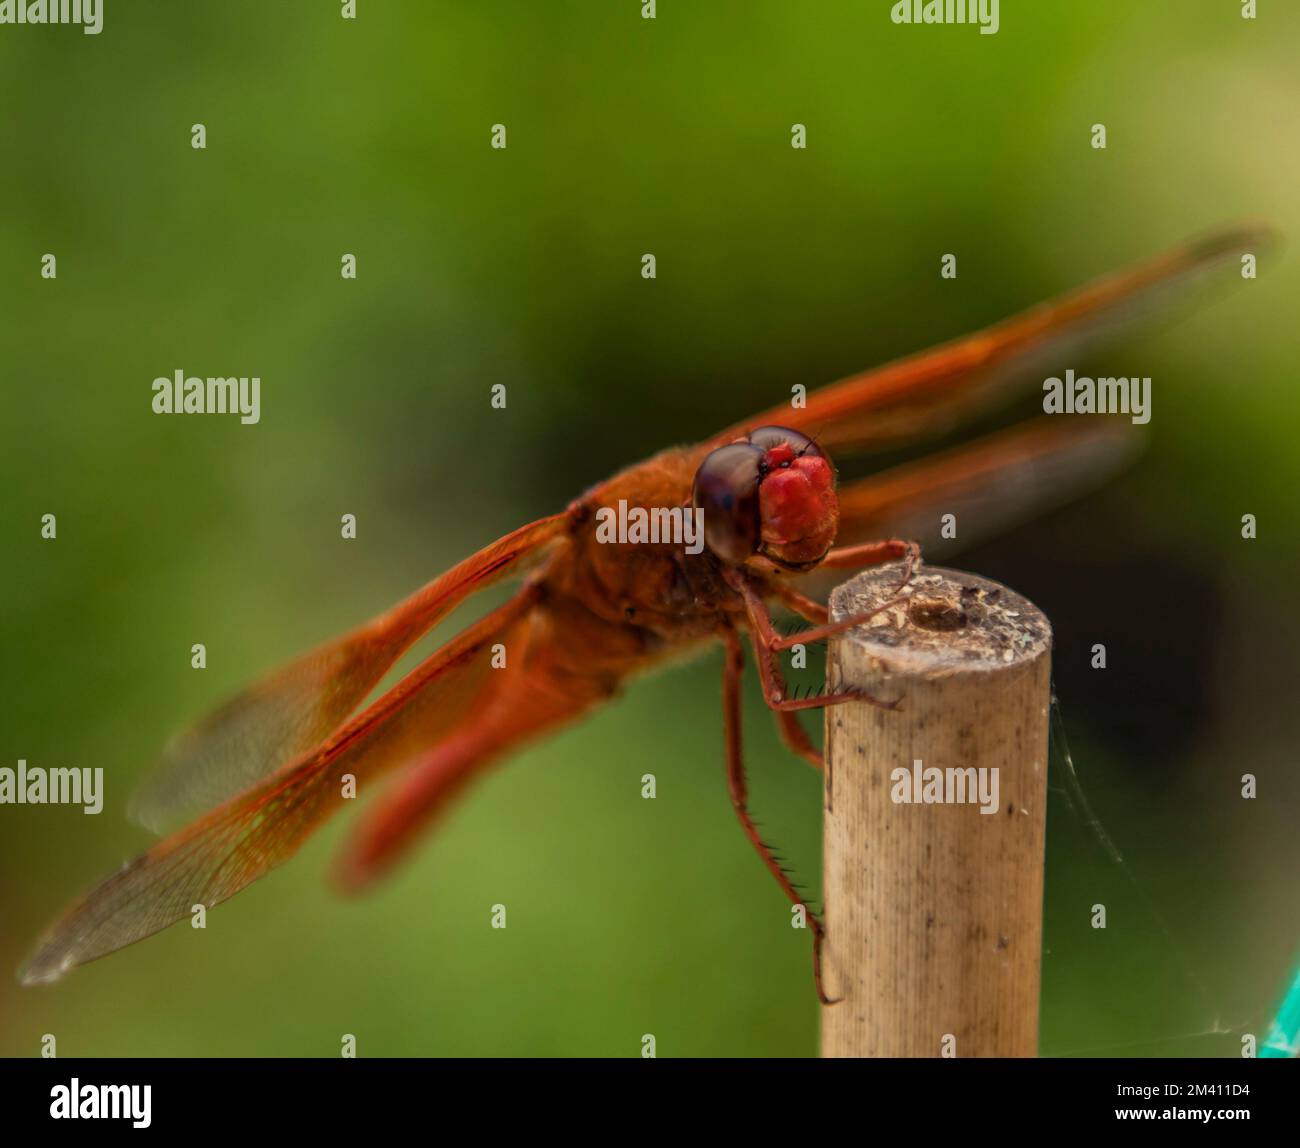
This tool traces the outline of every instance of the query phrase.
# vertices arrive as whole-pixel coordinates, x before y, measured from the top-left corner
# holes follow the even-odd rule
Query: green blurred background
[[[472,550],[664,445],[696,439],[790,394],[960,333],[1221,222],[1256,216],[1298,236],[1300,7],[1262,0],[1259,20],[1241,20],[1237,0],[1003,0],[1000,32],[892,26],[887,0],[660,0],[657,20],[642,20],[640,0],[470,2],[360,0],[358,20],[341,20],[336,1],[108,2],[101,36],[66,28],[0,28],[0,376],[1,762],[104,767],[109,794],[101,817],[62,807],[0,807],[0,967],[14,969],[38,931],[73,894],[149,842],[124,816],[127,797],[169,735],[258,673],[376,612]],[[736,826],[723,783],[717,654],[635,686],[607,711],[487,776],[393,880],[365,900],[339,900],[322,878],[346,824],[334,823],[291,864],[212,913],[205,933],[180,926],[38,991],[0,976],[0,1054],[30,1056],[51,1032],[61,1055],[338,1055],[341,1034],[356,1033],[360,1055],[638,1055],[642,1033],[656,1034],[659,1056],[813,1055],[817,1016],[804,934]],[[1049,826],[1042,1046],[1044,1054],[1239,1055],[1241,1032],[1260,1032],[1299,948],[1295,682],[1300,660],[1295,261],[1287,252],[1185,323],[1142,331],[1075,367],[1154,376],[1154,416],[1143,461],[1102,493],[959,559],[1037,599],[1058,626],[1057,680],[1084,789],[1127,861],[1113,866],[1077,814],[1054,797]],[[819,870],[819,779],[781,747],[750,675],[746,732],[756,812],[802,874]],[[176,371],[262,377],[262,423],[152,415],[150,381]],[[1260,798],[1240,800],[1241,773],[1259,776]],[[957,252],[959,279],[940,280],[938,259]],[[209,668],[189,669],[191,643],[208,644]],[[357,541],[339,539],[340,514],[358,515]],[[45,512],[58,514],[58,542],[38,538]],[[1110,669],[1088,669],[1096,641],[1108,644]],[[58,255],[58,280],[38,277],[43,253]],[[358,280],[340,279],[342,253],[358,255]],[[1261,523],[1257,542],[1239,539],[1245,512]],[[1109,928],[1089,927],[1093,903],[1108,904]],[[791,124],[807,124],[808,149],[790,148]],[[657,255],[658,279],[640,278],[641,253]],[[509,906],[509,928],[488,928],[496,902]],[[658,799],[639,797],[644,772],[658,775]],[[1097,121],[1109,127],[1107,151],[1088,146]],[[508,126],[507,150],[487,146],[496,122]],[[507,411],[489,409],[495,383],[508,386]],[[207,150],[189,146],[194,122],[207,125]]]

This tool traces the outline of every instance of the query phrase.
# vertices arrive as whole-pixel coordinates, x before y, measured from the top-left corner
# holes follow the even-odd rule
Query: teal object
[[[1300,967],[1298,967],[1291,984],[1281,1004],[1271,1029],[1258,1055],[1262,1058],[1283,1058],[1296,1057],[1300,1050]]]

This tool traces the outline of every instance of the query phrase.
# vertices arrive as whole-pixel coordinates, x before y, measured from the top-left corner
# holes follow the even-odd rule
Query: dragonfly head
[[[835,473],[830,461],[812,440],[800,432],[777,426],[766,426],[750,432],[746,437],[712,451],[701,463],[694,479],[693,504],[703,510],[704,540],[711,552],[728,564],[741,565],[758,556],[787,569],[804,569],[818,564],[833,543],[838,526],[838,504],[835,493]]]

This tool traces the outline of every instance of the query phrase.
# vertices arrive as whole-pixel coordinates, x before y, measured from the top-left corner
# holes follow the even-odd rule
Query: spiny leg
[[[771,585],[774,594],[787,608],[805,620],[815,625],[825,625],[829,620],[828,608],[784,582],[775,579]]]
[[[743,648],[734,630],[727,629],[721,633],[725,649],[723,692],[727,779],[731,800],[743,830],[765,865],[792,904],[801,909],[813,933],[812,963],[817,994],[823,1004],[835,1003],[837,998],[827,997],[822,981],[821,957],[824,934],[822,924],[790,880],[769,845],[763,841],[748,811],[748,791],[743,761],[741,725],[741,677],[744,665]]]
[[[807,761],[816,769],[820,770],[823,766],[822,753],[816,748],[807,732],[801,724],[795,713],[785,710],[777,710],[774,714],[781,737],[790,750]]]
[[[879,564],[899,558],[906,558],[904,573],[897,587],[899,591],[909,584],[920,558],[920,546],[916,542],[897,539],[892,539],[856,546],[830,550],[819,565],[829,568],[859,568]]]
[[[897,701],[882,701],[860,692],[845,691],[804,698],[787,698],[784,680],[776,661],[776,653],[798,644],[817,641],[859,625],[885,610],[900,604],[906,599],[893,599],[866,613],[839,622],[813,628],[788,637],[779,634],[761,597],[743,576],[737,576],[729,583],[741,594],[745,604],[765,699],[769,707],[778,712],[788,712],[822,707],[852,700],[862,701],[888,709],[896,708]]]
[[[793,712],[777,709],[774,713],[780,735],[787,746],[792,752],[808,761],[813,767],[820,770],[823,765],[822,754],[813,744],[807,733]],[[775,582],[772,586],[773,591],[786,607],[806,620],[817,625],[824,625],[828,620],[827,608],[785,583]]]
[[[788,748],[797,755],[804,758],[817,769],[824,767],[822,753],[817,750],[795,714],[786,710],[779,709],[774,712],[780,733]],[[828,608],[783,581],[775,581],[770,585],[776,597],[791,611],[816,626],[825,626],[829,620]],[[797,641],[808,641],[807,632],[792,635]]]
[[[832,568],[847,568],[864,567],[906,556],[904,575],[898,586],[900,590],[906,586],[913,575],[921,553],[919,543],[895,539],[856,546],[830,550],[820,564]],[[828,608],[777,578],[770,583],[771,592],[789,609],[816,626],[825,626],[829,620]]]

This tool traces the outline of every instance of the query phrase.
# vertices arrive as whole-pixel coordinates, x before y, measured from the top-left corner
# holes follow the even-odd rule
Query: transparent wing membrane
[[[466,559],[378,618],[348,634],[301,657],[237,695],[168,746],[158,767],[131,802],[131,817],[159,833],[230,798],[321,743],[353,712],[406,650],[467,597],[510,574],[564,531],[568,516],[561,514],[537,521],[515,531]]]
[[[311,832],[344,803],[343,778],[351,774],[360,785],[388,767],[400,764],[450,730],[474,704],[490,674],[490,647],[524,619],[535,599],[527,587],[518,596],[460,634],[309,755],[161,842],[92,889],[45,934],[18,975],[24,983],[52,982],[72,968],[150,935],[191,914],[194,905],[216,906],[294,855]]]
[[[786,402],[726,431],[711,442],[711,446],[730,441],[747,429],[766,424],[784,425],[809,435],[833,455],[895,446],[907,440],[944,433],[995,401],[1043,367],[1056,374],[1070,365],[1069,356],[1081,347],[1178,298],[1198,284],[1239,274],[1242,254],[1261,253],[1272,246],[1273,236],[1265,228],[1248,226],[1219,233],[1102,279],[977,332],[811,392],[804,408],[794,409]]]

